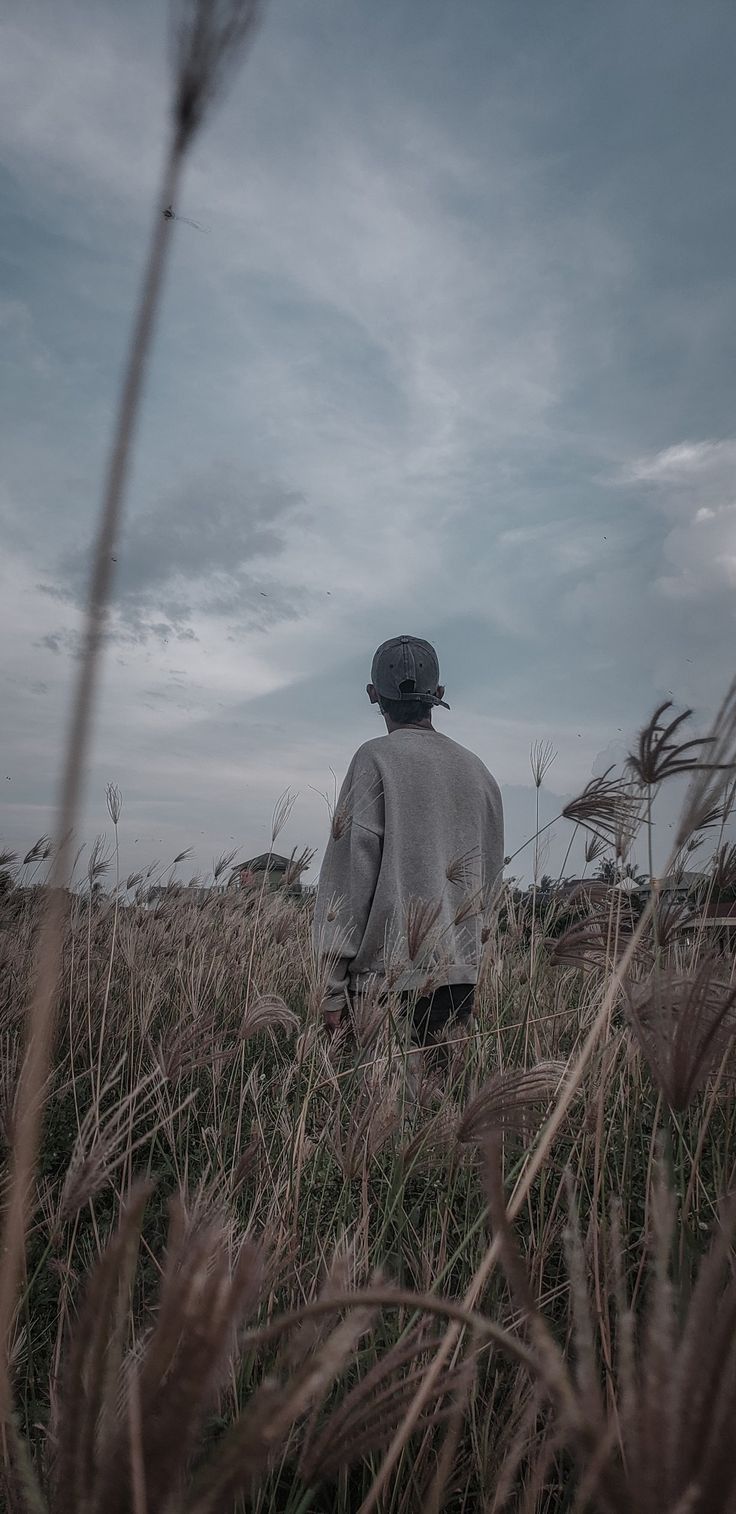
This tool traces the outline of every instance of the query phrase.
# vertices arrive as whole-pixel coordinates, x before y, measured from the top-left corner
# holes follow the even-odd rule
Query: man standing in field
[[[351,763],[340,794],[321,871],[315,908],[314,940],[325,983],[324,1021],[334,1031],[356,998],[388,987],[412,1013],[414,1038],[422,1042],[442,1040],[449,1020],[466,1021],[472,1012],[482,943],[483,919],[491,905],[503,864],[503,812],[499,786],[479,758],[433,728],[432,707],[445,704],[436,652],[426,640],[403,635],[382,643],[374,657],[367,691],[371,704],[378,704],[389,734],[362,744]]]

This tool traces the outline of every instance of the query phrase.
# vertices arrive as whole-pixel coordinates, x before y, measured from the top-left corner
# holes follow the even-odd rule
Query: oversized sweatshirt
[[[477,982],[483,925],[502,871],[504,841],[502,800],[496,781],[478,757],[433,728],[403,727],[359,747],[341,789],[320,874],[314,917],[315,948],[326,978],[326,1007],[338,1007],[373,979],[385,979],[398,991],[430,991],[440,985]]]

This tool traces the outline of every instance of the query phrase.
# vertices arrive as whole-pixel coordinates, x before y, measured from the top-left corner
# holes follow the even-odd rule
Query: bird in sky
[[[162,212],[164,219],[169,220],[175,219],[189,225],[203,233],[207,233],[209,229],[196,222],[174,212],[172,205],[168,205]]]

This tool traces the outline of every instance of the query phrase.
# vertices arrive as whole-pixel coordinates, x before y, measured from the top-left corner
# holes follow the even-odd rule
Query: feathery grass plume
[[[428,1334],[426,1324],[420,1321],[375,1362],[323,1422],[311,1426],[304,1438],[299,1465],[300,1474],[307,1484],[336,1479],[340,1473],[362,1459],[386,1447],[395,1427],[397,1416],[404,1412],[423,1376],[432,1351],[440,1342]],[[451,1396],[474,1370],[471,1362],[461,1367],[448,1370],[436,1386],[415,1428],[415,1434],[425,1432],[448,1417]]]
[[[267,1381],[252,1395],[246,1410],[226,1433],[217,1449],[202,1469],[194,1494],[187,1507],[187,1514],[220,1514],[221,1510],[232,1507],[237,1498],[249,1494],[281,1453],[293,1426],[323,1400],[335,1380],[340,1377],[355,1353],[358,1342],[370,1327],[375,1312],[366,1307],[355,1309],[337,1325],[316,1351],[284,1381]]]
[[[586,970],[607,968],[614,955],[621,955],[627,943],[622,944],[612,924],[610,911],[590,915],[572,924],[557,937],[551,936],[545,939],[550,961],[555,966],[573,967]]]
[[[15,1108],[17,1093],[18,1068],[20,1055],[17,1037],[8,1031],[0,1034],[0,1142],[9,1150],[12,1146],[15,1123]]]
[[[587,1289],[588,1270],[572,1178],[568,1167],[564,1173],[568,1218],[564,1234],[564,1249],[570,1285],[572,1339],[574,1351],[573,1376],[579,1393],[586,1403],[588,1415],[592,1418],[596,1433],[601,1439],[604,1426],[604,1406],[601,1391],[600,1369],[594,1329]]]
[[[36,947],[34,986],[26,1019],[26,1050],[9,1197],[5,1206],[0,1244],[0,1422],[8,1420],[12,1411],[10,1377],[6,1355],[9,1324],[21,1271],[32,1179],[37,1155],[44,1089],[47,1081],[56,1008],[55,997],[64,928],[64,904],[61,894],[68,882],[71,837],[76,824],[82,777],[96,692],[98,670],[133,440],[174,223],[161,209],[176,202],[186,154],[207,111],[222,90],[251,35],[261,8],[252,0],[180,0],[176,8],[175,75],[172,104],[172,128],[154,214],[152,234],[137,309],[134,316],[92,558],[87,610],[69,731],[61,775],[57,832],[46,912]]]
[[[712,812],[720,806],[725,793],[736,776],[736,678],[729,688],[716,717],[707,741],[708,749],[704,759],[695,769],[686,795],[675,838],[675,846],[681,846],[692,833],[704,829]]]
[[[351,996],[350,1014],[353,1031],[358,1048],[365,1049],[374,1043],[386,1025],[390,1015],[390,1000],[384,984],[379,980],[360,989]]]
[[[332,814],[330,827],[332,840],[339,841],[346,835],[352,824],[353,814],[350,802],[350,796],[346,796],[344,800],[336,805]]]
[[[273,845],[291,817],[298,795],[287,788],[277,801],[273,809],[271,828],[271,844]],[[232,858],[237,854],[233,851]]]
[[[656,708],[646,726],[639,733],[636,750],[628,755],[628,765],[641,784],[648,787],[655,787],[667,778],[694,771],[703,760],[703,749],[713,741],[712,737],[691,739],[687,741],[677,741],[673,739],[693,713],[691,709],[687,709],[664,724],[661,717],[672,708],[672,700],[666,700]]]
[[[446,878],[450,883],[461,884],[472,884],[477,878],[480,868],[480,847],[474,847],[450,861],[446,869]]]
[[[62,1187],[59,1205],[59,1225],[67,1222],[96,1194],[110,1181],[120,1164],[143,1144],[150,1142],[152,1132],[147,1120],[157,1106],[160,1083],[159,1072],[146,1075],[131,1092],[118,1100],[101,1121],[97,1103],[91,1104],[81,1121]],[[103,1105],[107,1095],[118,1086],[122,1068],[122,1064],[115,1067],[111,1076],[100,1091]],[[137,1125],[144,1127],[134,1140],[133,1134]],[[189,1103],[195,1095],[190,1095],[184,1102]]]
[[[558,755],[551,742],[547,741],[535,741],[532,745],[530,751],[530,765],[535,787],[540,788],[548,771]]]
[[[620,810],[612,839],[614,858],[618,864],[623,864],[628,860],[645,816],[647,808],[646,799],[640,788],[633,779],[624,780],[626,799]]]
[[[236,1194],[243,1184],[257,1179],[264,1165],[266,1154],[264,1139],[255,1121],[251,1126],[250,1134],[233,1171],[231,1185],[232,1194]]]
[[[678,1298],[670,1277],[674,1206],[663,1176],[661,1160],[655,1175],[651,1280],[643,1325],[638,1342],[633,1310],[626,1304],[620,1261],[616,1256],[619,1352],[614,1391],[613,1419],[597,1455],[581,1446],[577,1456],[589,1507],[617,1514],[661,1514],[662,1509],[698,1514],[732,1514],[736,1501],[736,1460],[733,1456],[731,1428],[736,1410],[736,1286],[730,1261],[735,1217],[733,1199],[724,1208],[709,1251],[699,1264],[695,1284],[688,1296]],[[589,1400],[580,1393],[580,1410],[586,1414]]]
[[[483,1143],[492,1135],[508,1132],[518,1133],[529,1138],[542,1123],[548,1108],[558,1091],[566,1073],[566,1063],[558,1061],[543,1061],[527,1069],[515,1068],[494,1074],[468,1103],[457,1127],[457,1138],[460,1143]]]
[[[589,864],[597,860],[604,854],[607,849],[608,844],[605,839],[593,833],[586,837],[584,851],[585,862]]]
[[[458,925],[467,919],[478,917],[487,913],[489,906],[488,890],[484,887],[480,887],[467,893],[459,903],[453,916],[453,924]]]
[[[200,128],[208,111],[224,91],[230,74],[236,69],[253,37],[256,26],[264,10],[263,0],[174,0],[172,11],[174,27],[174,66],[176,85],[173,113],[178,144],[183,151]]]
[[[278,1028],[292,1035],[299,1029],[299,1018],[288,1006],[283,998],[276,994],[263,994],[249,1002],[246,1007],[238,1029],[239,1040],[244,1041],[264,1030]]]
[[[46,861],[52,852],[52,844],[51,840],[48,836],[44,835],[37,840],[22,859],[22,865],[27,866],[34,862]]]
[[[94,889],[109,871],[112,863],[113,854],[109,849],[104,837],[98,835],[93,845],[87,867],[87,878],[90,889]]]
[[[581,794],[566,805],[562,812],[564,817],[594,833],[602,840],[615,844],[623,830],[627,831],[639,824],[640,802],[623,780],[609,778],[613,768],[609,767],[603,775],[591,779]]]
[[[729,892],[736,891],[736,843],[724,843],[713,853],[710,876],[712,889],[716,896]]]
[[[300,853],[293,849],[283,876],[283,883],[286,888],[292,886],[300,881],[303,873],[309,868],[316,854],[316,848],[305,847]]]
[[[79,1509],[96,1509],[95,1488],[100,1469],[98,1458],[105,1455],[105,1442],[113,1435],[120,1392],[128,1295],[136,1263],[144,1208],[152,1190],[152,1184],[140,1185],[130,1199],[117,1228],[89,1278],[85,1296],[66,1350],[54,1437],[55,1446],[52,1473],[53,1507],[63,1513]]]
[[[423,1121],[414,1135],[405,1144],[399,1153],[404,1172],[414,1172],[434,1165],[451,1151],[456,1139],[457,1123],[457,1114],[453,1105],[447,1106],[446,1094],[443,1106],[429,1121]],[[433,1091],[438,1088],[437,1082],[426,1075],[417,1092],[417,1106],[421,1109],[427,1098],[428,1086]]]
[[[572,1384],[563,1356],[535,1300],[524,1260],[507,1212],[503,1175],[503,1147],[498,1128],[488,1131],[483,1148],[483,1171],[492,1231],[498,1242],[502,1267],[514,1305],[521,1315],[536,1358],[539,1379],[557,1407],[571,1426],[576,1425],[578,1418]]]
[[[717,962],[704,958],[691,974],[681,974],[672,966],[661,967],[644,983],[627,982],[625,986],[629,1021],[655,1083],[672,1109],[678,1112],[686,1109],[725,1055],[736,1035],[736,984],[724,983],[718,975],[722,970]]]
[[[239,1326],[256,1305],[261,1288],[262,1258],[259,1249],[247,1242],[242,1245],[234,1265],[230,1265],[227,1224],[212,1218],[191,1230],[174,1207],[168,1247],[155,1322],[146,1342],[128,1366],[123,1396],[116,1413],[109,1415],[109,1426],[94,1473],[94,1510],[100,1514],[127,1514],[132,1507],[130,1459],[128,1453],[130,1403],[133,1392],[140,1407],[140,1455],[148,1510],[178,1506],[183,1479],[195,1455],[207,1416],[224,1382]],[[84,1439],[88,1462],[95,1455]],[[115,1384],[119,1401],[121,1383]]]
[[[237,854],[238,848],[234,848],[231,852],[223,853],[213,861],[212,872],[213,880],[216,884],[231,865],[234,859]]]
[[[3,1461],[0,1465],[0,1495],[3,1509],[9,1514],[51,1514],[42,1490],[29,1448],[19,1429],[17,1419],[13,1413],[4,1427]]]
[[[155,1044],[155,1061],[162,1078],[173,1086],[200,1068],[212,1068],[215,1063],[228,1055],[218,1044],[216,1016],[213,1007],[198,1012],[188,1020],[182,1015],[173,1022],[165,1025]]]
[[[382,1077],[380,1068],[374,1067],[352,1102],[341,1101],[334,1111],[332,1120],[326,1131],[326,1145],[347,1181],[357,1178],[393,1137],[399,1126],[398,1089]]]
[[[322,1305],[336,1299],[334,1312],[317,1312],[309,1315],[287,1334],[279,1350],[279,1364],[282,1371],[287,1375],[303,1365],[325,1340],[337,1322],[341,1311],[339,1299],[354,1290],[357,1270],[355,1240],[342,1236],[328,1262],[321,1264],[318,1278],[312,1286],[308,1303],[318,1300]],[[373,1280],[379,1286],[384,1279],[377,1273]]]
[[[122,794],[118,786],[113,783],[108,783],[106,790],[106,804],[112,822],[115,827],[118,824],[122,808]]]
[[[697,925],[698,916],[690,899],[681,900],[676,897],[666,898],[659,896],[653,904],[652,914],[648,929],[648,934],[657,948],[667,950],[677,942],[688,927]]]
[[[442,906],[441,901],[427,901],[417,898],[412,898],[407,902],[405,917],[405,936],[409,960],[414,963],[438,920]]]

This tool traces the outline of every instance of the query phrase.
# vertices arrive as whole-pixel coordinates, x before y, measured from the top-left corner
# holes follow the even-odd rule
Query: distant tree
[[[624,880],[631,879],[640,889],[648,882],[645,874],[639,873],[631,863],[621,864],[610,857],[601,861],[594,875],[595,879],[613,887]]]

